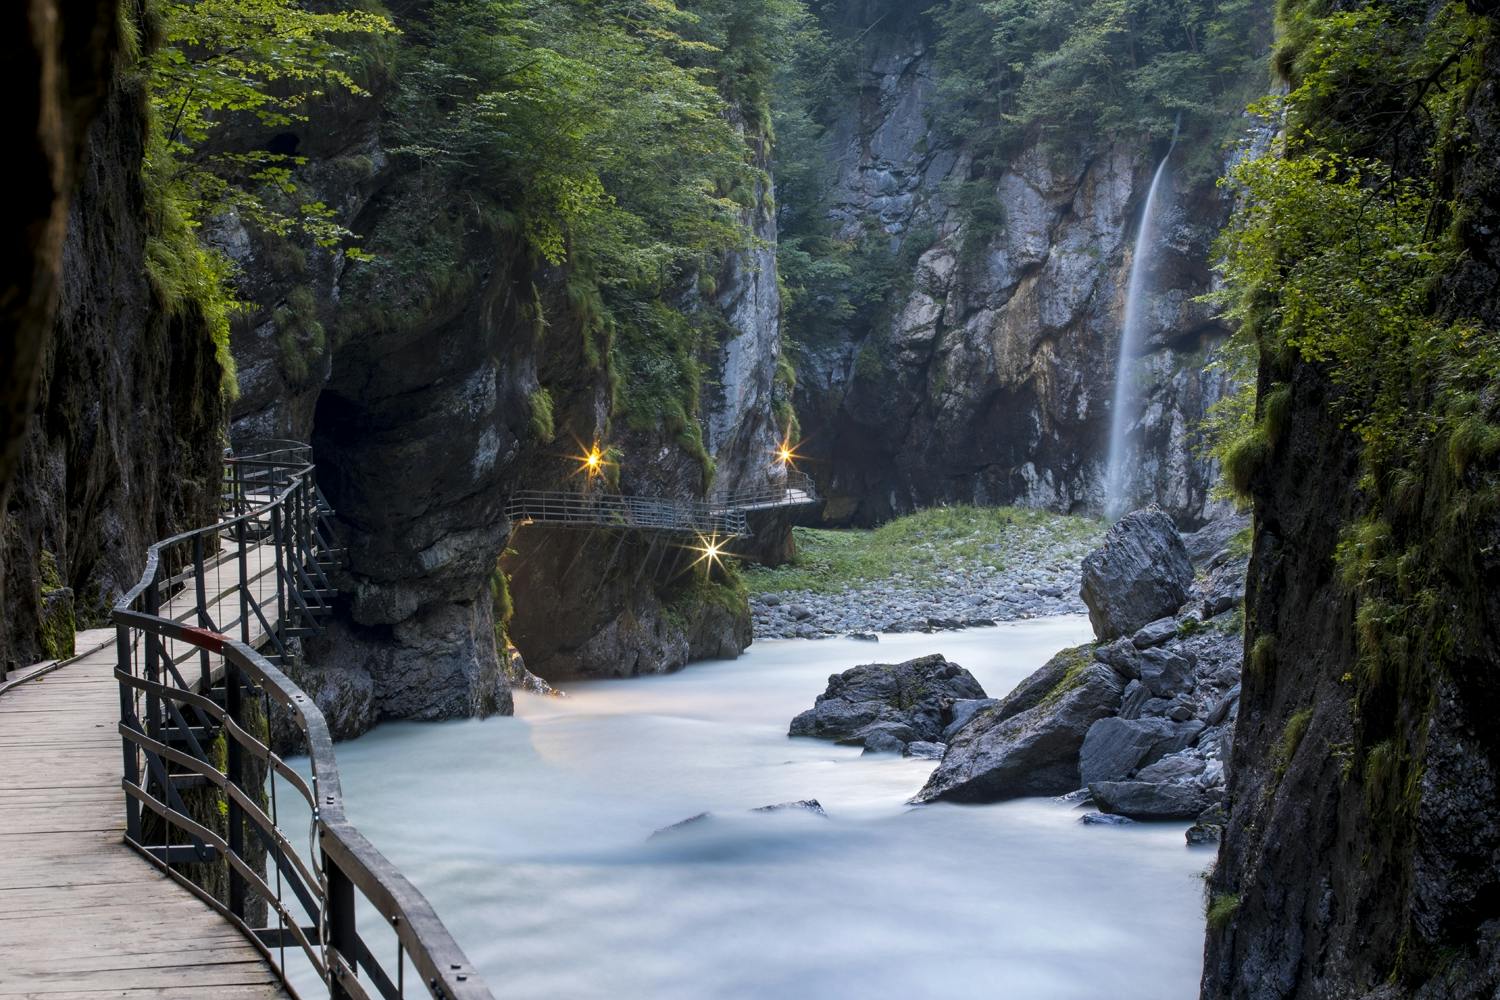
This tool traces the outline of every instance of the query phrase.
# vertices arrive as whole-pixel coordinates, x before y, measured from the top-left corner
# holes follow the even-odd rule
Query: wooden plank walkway
[[[45,1000],[101,1000],[105,997],[246,1000],[287,997],[259,952],[218,913],[125,846],[119,702],[113,629],[79,634],[82,654],[56,670],[10,686],[0,696],[0,997]],[[164,612],[173,618],[194,606],[192,582]],[[210,610],[216,623],[237,617],[237,598],[228,598]],[[257,546],[247,553],[254,574],[270,562],[270,546]],[[256,581],[258,593],[275,595],[274,572]],[[210,595],[221,593],[212,577],[205,581]],[[108,639],[102,647],[89,652],[88,641]],[[256,621],[252,640],[262,632]]]

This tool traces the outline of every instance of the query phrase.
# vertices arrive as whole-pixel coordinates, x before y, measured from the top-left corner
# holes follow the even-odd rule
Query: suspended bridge
[[[39,665],[0,685],[0,952],[0,997],[74,998],[147,997],[246,1000],[317,994],[340,1000],[426,996],[448,1000],[490,1000],[490,992],[422,895],[347,820],[329,728],[314,702],[283,673],[297,638],[316,632],[334,594],[328,574],[339,558],[306,445],[274,441],[226,460],[223,516],[217,523],[152,545],[143,577],[114,610],[114,628],[80,633],[80,653],[65,661]],[[274,748],[290,741],[309,754],[311,779],[287,765]],[[289,795],[301,801],[293,829],[280,819]]]
[[[564,528],[607,529],[736,537],[750,534],[749,517],[753,514],[819,503],[813,480],[804,473],[788,471],[783,482],[749,490],[716,494],[705,500],[693,500],[579,492],[521,490],[510,495],[505,510],[508,518],[517,525],[540,523]]]

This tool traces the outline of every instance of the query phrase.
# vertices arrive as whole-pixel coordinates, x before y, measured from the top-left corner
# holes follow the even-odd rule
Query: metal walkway
[[[595,528],[732,537],[749,535],[749,514],[818,503],[819,499],[810,476],[794,471],[787,473],[784,484],[756,490],[717,494],[704,501],[575,492],[522,490],[511,495],[506,504],[506,514],[515,524],[543,523],[558,527]]]
[[[83,654],[0,685],[0,955],[0,998],[288,997],[287,979],[298,962],[321,980],[319,994],[335,998],[429,996],[446,1000],[491,1000],[489,992],[425,900],[344,817],[338,771],[326,725],[315,704],[280,671],[295,638],[315,630],[333,595],[327,573],[335,556],[306,446],[281,442],[227,462],[224,520],[153,545],[141,580],[115,611],[116,628],[81,634]],[[313,773],[309,783],[271,750],[271,719],[306,743]],[[301,797],[312,813],[312,827],[285,831],[277,823],[277,800],[289,794]]]

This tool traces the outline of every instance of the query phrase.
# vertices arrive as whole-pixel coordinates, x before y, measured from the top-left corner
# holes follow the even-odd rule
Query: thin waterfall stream
[[[1105,514],[1112,520],[1124,514],[1131,501],[1128,469],[1133,456],[1127,434],[1136,417],[1139,405],[1133,378],[1132,363],[1140,353],[1144,337],[1146,288],[1153,251],[1158,241],[1155,223],[1159,191],[1178,137],[1179,118],[1170,146],[1158,165],[1148,191],[1132,256],[1111,411],[1111,420],[1105,488]]]

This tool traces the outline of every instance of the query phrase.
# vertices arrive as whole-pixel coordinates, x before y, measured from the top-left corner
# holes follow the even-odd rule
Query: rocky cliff
[[[82,171],[61,170],[53,179],[76,183],[66,210],[55,314],[5,514],[0,563],[4,569],[4,613],[0,617],[0,657],[14,665],[72,654],[74,628],[101,625],[113,600],[137,580],[149,544],[188,527],[211,522],[216,514],[224,422],[223,374],[210,325],[197,302],[173,294],[169,273],[195,251],[166,226],[157,196],[142,179],[142,160],[149,127],[143,86],[130,53],[109,80],[98,114],[82,137]],[[80,69],[93,60],[96,71],[110,64],[96,47],[117,44],[110,30],[88,46],[85,26],[66,19]]]
[[[1416,230],[1454,248],[1406,307],[1393,340],[1312,359],[1281,346],[1297,334],[1295,328],[1259,325],[1261,444],[1250,443],[1242,475],[1257,511],[1246,607],[1246,672],[1230,774],[1230,822],[1212,878],[1204,998],[1474,998],[1494,996],[1500,982],[1500,750],[1495,724],[1498,555],[1495,331],[1500,328],[1499,201],[1500,69],[1493,6],[1451,4],[1434,12],[1406,14],[1356,3],[1336,26],[1308,7],[1293,4],[1280,67],[1294,80],[1338,80],[1294,105],[1298,154],[1351,147],[1391,167],[1424,200]],[[1381,405],[1356,374],[1373,355],[1408,363],[1407,331],[1425,327],[1444,344],[1439,354],[1413,369],[1401,393],[1401,426],[1417,429],[1417,443],[1369,426]],[[1449,119],[1430,119],[1393,142],[1378,117],[1382,106],[1417,108],[1436,91],[1457,96]],[[1382,55],[1367,61],[1349,26],[1379,24]],[[1301,239],[1277,263],[1288,276],[1301,256],[1330,248]],[[1332,271],[1319,284],[1337,302],[1341,273]],[[1327,313],[1320,335],[1338,336],[1337,310]],[[1355,203],[1368,214],[1380,195],[1361,190]],[[1336,198],[1324,196],[1320,212],[1338,212]]]
[[[213,239],[238,262],[254,309],[234,330],[242,390],[234,415],[235,437],[282,436],[312,440],[322,488],[335,509],[347,555],[338,614],[327,634],[308,643],[299,680],[318,695],[340,735],[356,735],[382,717],[431,718],[510,711],[510,695],[496,652],[496,636],[506,628],[531,670],[549,679],[669,670],[706,655],[735,655],[749,643],[749,611],[734,587],[689,588],[679,551],[604,534],[597,538],[531,529],[515,536],[502,508],[511,490],[602,488],[641,495],[703,496],[708,489],[760,486],[772,470],[780,332],[770,180],[765,174],[742,219],[755,241],[672,292],[670,307],[711,332],[694,362],[703,372],[696,431],[619,417],[611,373],[598,355],[595,308],[566,266],[548,266],[512,227],[473,216],[435,174],[396,152],[397,82],[383,76],[368,81],[369,98],[326,101],[311,111],[309,127],[278,135],[241,133],[236,141],[258,147],[278,142],[308,159],[295,173],[302,193],[335,208],[339,221],[361,235],[374,260],[364,264],[300,241],[268,237],[230,218],[217,225]],[[609,483],[584,483],[574,456],[597,442],[610,446]],[[754,164],[767,165],[770,137],[737,120]],[[400,270],[414,259],[425,262],[417,274]],[[508,589],[496,573],[517,574]]]
[[[975,152],[962,138],[948,139],[933,123],[943,108],[934,53],[936,27],[918,9],[880,3],[843,4],[831,27],[837,38],[858,40],[853,92],[829,124],[836,169],[825,199],[841,240],[872,243],[891,271],[885,305],[838,328],[791,331],[800,342],[798,407],[830,520],[869,524],[932,502],[1019,503],[1072,512],[1101,510],[1112,393],[1133,243],[1153,173],[1169,138],[1081,142],[1062,155],[1038,140],[1023,141],[1000,173],[975,169]],[[1156,223],[1163,238],[1148,275],[1146,352],[1131,367],[1143,401],[1130,437],[1137,456],[1128,483],[1130,506],[1155,500],[1189,526],[1205,517],[1213,470],[1193,452],[1195,426],[1223,390],[1220,377],[1203,372],[1211,350],[1227,332],[1195,298],[1210,288],[1209,247],[1229,208],[1210,177],[1170,168]]]

